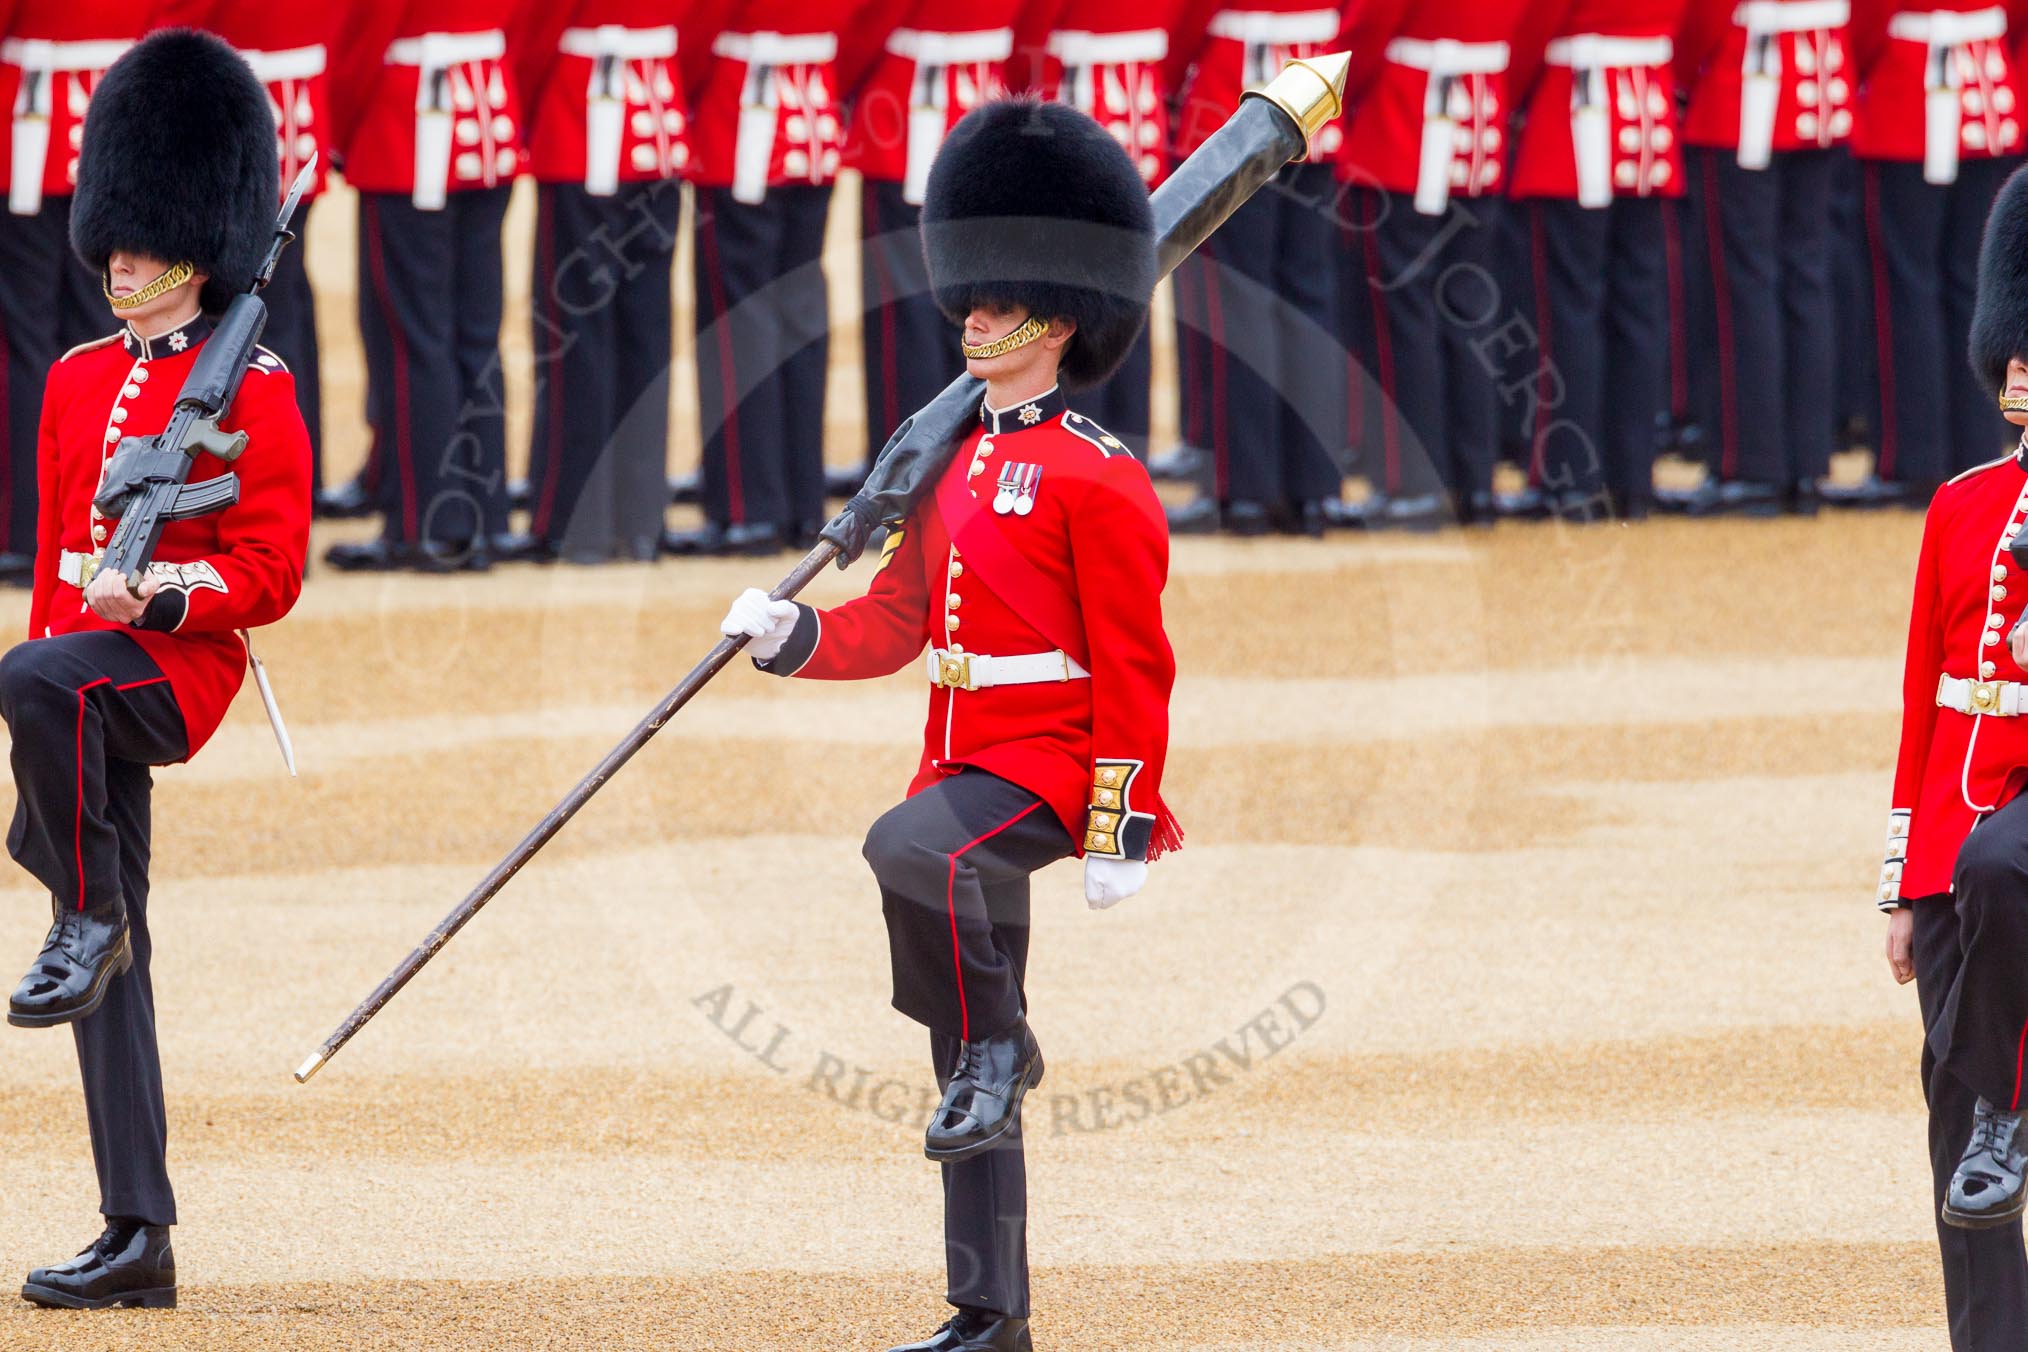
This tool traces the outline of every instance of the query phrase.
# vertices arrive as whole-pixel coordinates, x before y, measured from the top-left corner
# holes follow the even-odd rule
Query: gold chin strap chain
[[[2028,412],[2028,396],[2010,396],[2003,394],[1998,398],[1998,405],[2001,412],[2006,413]]]
[[[1031,315],[1020,327],[1001,339],[981,345],[962,344],[963,355],[968,360],[992,358],[1014,351],[1031,343],[1044,335],[1048,327],[1047,321]]]
[[[123,297],[114,295],[109,284],[109,276],[102,276],[102,289],[109,304],[116,310],[125,311],[144,305],[185,284],[194,276],[194,266],[188,262],[180,262],[171,266],[152,281]]]

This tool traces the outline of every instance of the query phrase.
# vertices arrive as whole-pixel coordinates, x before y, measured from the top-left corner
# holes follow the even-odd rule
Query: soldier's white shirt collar
[[[1009,434],[1037,426],[1068,411],[1067,399],[1059,386],[1052,386],[1049,390],[1033,399],[1022,402],[1004,410],[999,410],[982,400],[980,414],[985,430],[992,435]]]
[[[164,333],[148,337],[141,335],[129,324],[121,332],[121,340],[127,352],[138,360],[147,361],[170,356],[187,351],[201,344],[212,331],[213,325],[209,317],[201,311],[184,323]]]

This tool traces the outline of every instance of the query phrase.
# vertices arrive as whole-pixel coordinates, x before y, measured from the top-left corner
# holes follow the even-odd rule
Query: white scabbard
[[[586,173],[584,183],[587,194],[596,197],[611,197],[617,194],[625,114],[624,101],[607,94],[594,92],[588,102],[586,123],[587,145]]]
[[[1610,206],[1613,200],[1611,122],[1607,107],[1602,99],[1581,104],[1572,111],[1572,127],[1579,205],[1592,209]]]
[[[11,168],[9,190],[9,211],[14,215],[31,216],[39,212],[42,202],[47,150],[50,137],[49,86],[52,76],[46,71],[23,70],[17,95],[11,130]]]
[[[1928,88],[1925,98],[1925,135],[1924,182],[1933,185],[1947,185],[1956,181],[1959,170],[1961,137],[1962,95],[1959,89],[1944,85]]]
[[[264,663],[252,650],[249,640],[248,648],[250,664],[260,698],[291,777],[297,776],[297,765],[292,743],[285,724]]]

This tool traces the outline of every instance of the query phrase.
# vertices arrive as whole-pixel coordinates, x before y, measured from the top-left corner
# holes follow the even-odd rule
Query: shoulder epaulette
[[[1993,460],[1973,467],[1961,472],[1947,481],[1947,485],[1953,485],[1971,477],[2015,459],[2015,454],[2009,453]]]
[[[256,345],[254,353],[248,363],[249,369],[266,373],[278,371],[288,373],[289,369],[284,361],[276,354],[264,346]]]
[[[112,333],[78,344],[63,354],[59,361],[67,360],[72,357],[114,343],[120,339],[122,331],[117,330]]]
[[[1096,447],[1103,456],[1110,457],[1113,453],[1126,450],[1124,443],[1104,429],[1094,421],[1075,412],[1065,412],[1060,420],[1065,429]]]

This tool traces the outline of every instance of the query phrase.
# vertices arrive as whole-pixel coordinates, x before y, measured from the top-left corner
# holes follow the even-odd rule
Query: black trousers
[[[360,323],[368,370],[368,415],[374,438],[375,488],[389,538],[411,543],[426,539],[457,546],[506,530],[504,387],[499,345],[503,300],[501,229],[510,189],[503,186],[452,193],[442,211],[419,211],[405,194],[361,193],[359,235]]]
[[[1878,379],[1869,245],[1864,206],[1865,193],[1861,166],[1845,148],[1834,151],[1830,199],[1830,270],[1836,351],[1831,416],[1834,449],[1842,448],[1850,434],[1863,432],[1877,440],[1879,424],[1875,383]]]
[[[1337,338],[1335,186],[1330,169],[1321,166],[1293,165],[1231,215],[1200,250],[1208,266],[1193,269],[1184,285],[1189,303],[1178,303],[1179,320],[1201,324],[1206,342],[1194,351],[1185,343],[1185,365],[1198,361],[1202,369],[1182,386],[1185,438],[1213,453],[1215,495],[1222,503],[1242,499],[1271,507],[1292,506],[1338,496],[1343,473],[1334,458],[1344,426],[1342,353]]]
[[[1971,314],[1976,297],[1978,252],[1986,218],[2001,185],[2019,159],[1964,159],[1955,183],[1935,186],[1924,182],[1920,163],[1867,162],[1863,166],[1863,199],[1875,325],[1878,409],[1874,412],[1880,475],[1926,491],[1965,469],[1991,459],[2005,448],[2011,430],[1996,408],[1994,393],[1983,388],[1970,369],[1967,353]]]
[[[668,402],[672,344],[671,273],[680,224],[682,192],[679,180],[622,184],[613,196],[593,197],[578,183],[543,183],[538,188],[532,315],[536,392],[530,457],[531,531],[571,559],[588,562],[620,557],[653,558],[659,547],[667,495]]]
[[[865,311],[862,323],[868,459],[876,457],[900,422],[926,404],[965,369],[958,331],[936,307],[924,263],[919,226],[920,208],[905,202],[901,183],[867,179],[862,185],[862,226],[861,279]]]
[[[1150,332],[1144,328],[1115,374],[1092,389],[1070,393],[1071,406],[1122,441],[1137,458],[1146,459],[1151,425],[1152,397],[1152,348]]]
[[[881,888],[893,970],[895,1008],[929,1027],[939,1085],[947,1084],[962,1040],[980,1040],[1004,1031],[1022,1016],[1030,918],[1029,877],[1034,871],[1072,853],[1071,841],[1049,806],[1022,788],[984,772],[968,770],[914,795],[882,816],[870,830],[863,850]],[[1017,1317],[1029,1315],[1024,1157],[1017,1128],[996,1150],[943,1168],[949,1303]]]
[[[2018,984],[2020,922],[2010,913],[2022,910],[2019,867],[2028,860],[2027,822],[2016,809],[2019,799],[1976,829],[1959,860],[1956,905],[1950,895],[1914,900],[1913,956],[1926,1037],[1920,1069],[1929,1118],[1928,1141],[1951,1342],[1955,1352],[2018,1352],[2028,1325],[2028,1264],[2020,1221],[1987,1230],[1967,1230],[1942,1223],[1939,1209],[1970,1135],[1976,1099],[1991,1090],[2005,1107],[2010,1070],[2004,1065],[2017,1044],[2004,1025],[2012,1013],[2000,1013],[1990,1024],[1979,1019],[1996,983]],[[1989,884],[2011,880],[2015,892],[1995,898]],[[1995,1045],[1983,1058],[1970,1052],[1973,1040]],[[1997,1083],[1983,1083],[1996,1074],[1994,1066],[1975,1063],[1998,1057]],[[1963,893],[1969,880],[1977,895]]]
[[[1385,494],[1408,496],[1447,492],[1461,509],[1476,495],[1490,495],[1498,439],[1494,424],[1498,392],[1479,347],[1503,308],[1492,264],[1499,234],[1499,203],[1486,199],[1452,202],[1442,217],[1419,214],[1404,196],[1361,187],[1349,193],[1348,230],[1365,266],[1378,396],[1368,420],[1368,478]]]
[[[1768,170],[1742,170],[1732,152],[1691,148],[1690,171],[1697,193],[1711,282],[1692,335],[1693,374],[1704,424],[1714,445],[1714,468],[1723,479],[1788,486],[1822,477],[1830,467],[1836,342],[1832,329],[1830,189],[1835,157],[1826,151],[1778,152]]]
[[[1656,419],[1665,409],[1668,306],[1662,199],[1618,198],[1607,207],[1589,210],[1570,200],[1539,200],[1528,204],[1534,307],[1544,389],[1535,400],[1529,464],[1531,481],[1538,486],[1603,502],[1606,494],[1622,510],[1643,510],[1651,499]]]
[[[1201,248],[1182,259],[1173,273],[1175,347],[1179,420],[1180,446],[1210,453],[1212,401],[1209,386],[1213,364],[1209,300],[1216,267]]]
[[[323,486],[320,365],[314,290],[306,269],[308,221],[315,199],[300,204],[295,229],[299,240],[283,251],[273,278],[261,293],[268,311],[261,341],[281,358],[292,374],[299,408],[309,435],[313,459],[313,487]]]
[[[760,204],[739,204],[728,189],[700,187],[696,197],[696,313],[700,419],[703,436],[702,499],[706,515],[720,525],[772,523],[786,532],[825,521],[822,445],[829,328],[828,297],[820,260],[831,188],[815,186],[771,188]]]
[[[54,905],[127,916],[133,955],[131,969],[113,981],[99,1010],[73,1025],[104,1215],[174,1225],[177,1213],[166,1167],[166,1124],[150,974],[151,940],[147,922],[151,765],[180,761],[188,752],[184,723],[167,679],[135,641],[117,632],[88,632],[20,643],[0,658],[0,710],[12,737],[11,759],[18,799],[8,841],[10,854],[52,893]]]
[[[71,346],[116,329],[96,280],[75,257],[68,242],[70,199],[48,198],[35,216],[16,216],[0,207],[0,435],[6,438],[6,456],[0,460],[0,551],[32,555],[36,549],[38,429],[45,378],[50,367]]]

